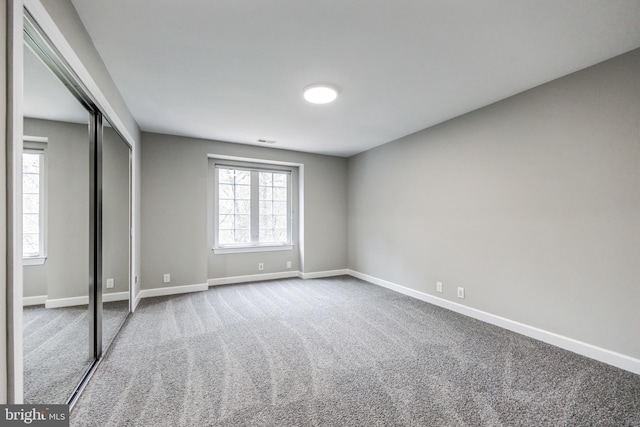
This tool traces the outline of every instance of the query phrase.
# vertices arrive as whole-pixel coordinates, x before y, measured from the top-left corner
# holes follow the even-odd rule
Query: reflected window
[[[46,228],[45,224],[46,212],[45,182],[46,176],[46,141],[33,141],[34,138],[26,138],[22,158],[22,185],[23,189],[22,196],[23,240],[23,260],[26,265],[43,264],[46,258]]]

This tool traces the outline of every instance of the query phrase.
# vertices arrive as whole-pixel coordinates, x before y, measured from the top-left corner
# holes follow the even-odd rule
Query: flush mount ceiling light
[[[305,100],[311,103],[318,104],[324,104],[332,102],[337,98],[338,92],[337,88],[335,86],[328,84],[313,84],[304,88],[304,96]]]

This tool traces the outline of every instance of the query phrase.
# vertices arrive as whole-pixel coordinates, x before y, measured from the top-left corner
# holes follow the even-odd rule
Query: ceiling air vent
[[[258,138],[258,142],[268,144],[275,144],[276,142],[275,140],[259,139]]]

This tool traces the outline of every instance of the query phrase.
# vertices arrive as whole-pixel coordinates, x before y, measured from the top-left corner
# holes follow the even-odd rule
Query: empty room
[[[640,3],[634,0],[363,1],[101,0],[11,0],[0,6],[3,25],[2,66],[3,206],[0,342],[0,420],[11,425],[136,426],[640,426]]]

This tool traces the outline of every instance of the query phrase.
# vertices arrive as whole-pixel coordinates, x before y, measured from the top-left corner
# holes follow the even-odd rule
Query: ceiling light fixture
[[[304,88],[304,96],[305,100],[311,103],[318,104],[324,104],[332,102],[337,98],[338,94],[338,90],[335,86],[328,84],[313,84]]]

